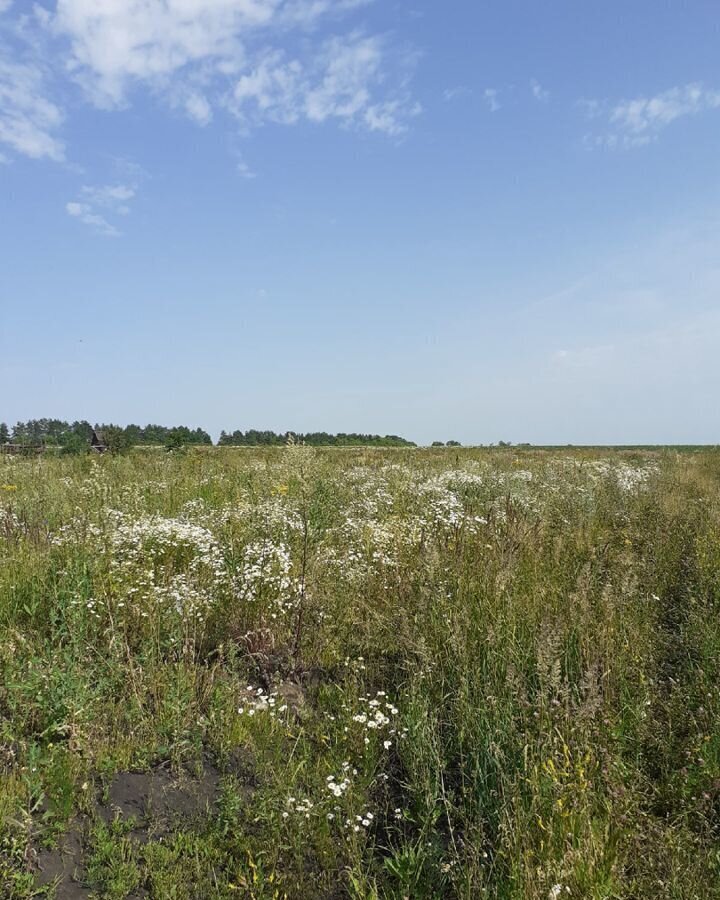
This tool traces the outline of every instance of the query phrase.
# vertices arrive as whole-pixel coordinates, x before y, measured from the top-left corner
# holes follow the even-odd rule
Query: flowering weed
[[[0,897],[30,898],[37,887],[37,865],[67,833],[77,835],[77,877],[97,896],[309,898],[524,898],[716,897],[720,876],[717,843],[720,827],[720,457],[716,452],[484,450],[327,450],[292,447],[237,451],[229,448],[160,455],[147,450],[120,457],[0,458],[0,766]],[[162,783],[183,785],[210,767],[220,782],[203,818],[188,816],[138,836],[131,817],[102,818],[103,794],[119,773],[162,772]]]

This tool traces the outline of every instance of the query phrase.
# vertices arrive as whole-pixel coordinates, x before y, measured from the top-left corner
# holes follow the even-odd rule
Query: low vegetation
[[[497,900],[619,898],[717,898],[720,894],[720,454],[713,452],[362,449],[338,451],[290,446],[249,450],[197,448],[173,455],[137,450],[124,455],[0,457],[0,896],[130,898],[493,898]]]

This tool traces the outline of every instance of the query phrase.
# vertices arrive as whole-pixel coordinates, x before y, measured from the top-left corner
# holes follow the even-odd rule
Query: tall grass
[[[85,878],[98,897],[126,897],[141,888],[154,898],[577,898],[720,898],[720,456],[717,452],[410,450],[322,451],[293,447],[268,450],[205,449],[173,454],[135,452],[123,457],[0,459],[0,897],[34,896],[33,852],[81,822]],[[170,833],[138,845],[120,820],[110,827],[98,819],[97,802],[118,771],[151,768],[161,763],[190,778],[212,763],[225,772],[218,802],[208,821],[181,823]]]

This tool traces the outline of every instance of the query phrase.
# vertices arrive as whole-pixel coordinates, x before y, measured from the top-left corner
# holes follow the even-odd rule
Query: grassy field
[[[0,458],[0,897],[195,898],[513,898],[716,898],[720,887],[720,453],[663,451],[321,450],[289,449],[134,452],[122,457]]]

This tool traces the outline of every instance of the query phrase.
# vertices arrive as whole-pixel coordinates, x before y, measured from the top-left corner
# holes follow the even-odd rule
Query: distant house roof
[[[91,446],[106,446],[104,432],[100,430],[92,429]]]

